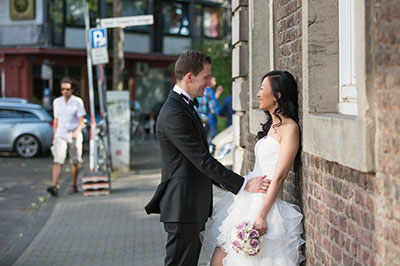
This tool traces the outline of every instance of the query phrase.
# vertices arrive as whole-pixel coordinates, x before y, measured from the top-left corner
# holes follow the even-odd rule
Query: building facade
[[[256,95],[261,83],[262,75],[273,69],[287,70],[293,74],[298,81],[299,91],[300,123],[302,134],[301,157],[297,159],[284,185],[283,199],[300,205],[304,215],[304,229],[306,265],[400,265],[400,52],[399,28],[400,24],[400,2],[393,0],[388,1],[370,0],[335,1],[299,0],[232,0],[233,78],[233,96],[235,140],[234,170],[243,174],[247,173],[254,164],[254,137],[266,117],[258,108]]]
[[[51,87],[49,81],[43,80],[42,65],[49,66],[52,70],[53,97],[59,95],[58,82],[64,75],[68,75],[80,81],[80,95],[88,106],[88,89],[86,58],[86,49],[83,0],[30,0],[24,1],[6,0],[0,2],[0,8],[4,13],[0,20],[0,55],[2,59],[2,95],[9,97],[22,97],[37,103],[42,103],[47,87]],[[144,109],[151,109],[164,101],[174,82],[171,65],[183,51],[189,50],[197,39],[202,38],[219,40],[230,36],[230,8],[227,1],[217,0],[185,0],[177,1],[155,0],[122,0],[122,16],[154,14],[154,25],[130,27],[124,29],[124,40],[123,44],[124,56],[124,90],[130,90],[131,100],[138,100]],[[113,0],[88,0],[91,27],[96,27],[96,19],[113,17]],[[110,63],[105,65],[108,89],[112,88],[112,62],[113,58],[112,47],[112,29],[107,29]]]

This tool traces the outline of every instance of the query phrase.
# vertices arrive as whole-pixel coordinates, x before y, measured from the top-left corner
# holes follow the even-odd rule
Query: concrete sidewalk
[[[57,198],[47,201],[48,205],[52,205],[48,220],[26,248],[21,251],[14,265],[97,265],[137,265],[162,266],[165,254],[166,235],[157,215],[148,216],[144,210],[144,206],[152,196],[160,180],[160,155],[157,142],[147,142],[135,152],[133,165],[135,170],[126,174],[119,174],[112,184],[112,192],[109,196],[85,197],[80,193],[75,195],[66,195],[66,188]],[[201,256],[199,265],[206,265],[206,260]],[[43,211],[48,207],[44,206]]]
[[[96,197],[84,197],[80,194],[71,196],[65,194],[60,196],[52,214],[44,227],[14,265],[153,265],[163,265],[165,235],[158,216],[147,216],[143,208],[153,193],[155,186],[159,180],[159,171],[148,171],[148,173],[133,175],[120,176],[117,181],[112,184],[112,194],[108,196]]]

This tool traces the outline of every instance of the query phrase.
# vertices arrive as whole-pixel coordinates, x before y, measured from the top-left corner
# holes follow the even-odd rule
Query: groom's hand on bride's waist
[[[268,190],[271,180],[267,179],[265,179],[266,175],[258,177],[256,177],[249,180],[248,180],[246,185],[244,189],[249,192],[254,193],[262,193],[266,194]]]

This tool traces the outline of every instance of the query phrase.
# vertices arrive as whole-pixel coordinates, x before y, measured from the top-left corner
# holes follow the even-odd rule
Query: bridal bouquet
[[[241,255],[255,256],[260,252],[261,246],[261,238],[259,233],[257,230],[253,229],[251,224],[247,221],[243,221],[234,227],[231,237],[232,247],[234,251]]]

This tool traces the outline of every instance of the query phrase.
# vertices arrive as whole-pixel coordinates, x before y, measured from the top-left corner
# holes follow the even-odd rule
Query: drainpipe
[[[194,0],[190,0],[189,5],[189,30],[191,38],[191,47],[193,48],[194,43],[195,43],[194,28],[194,24],[195,18],[194,20],[195,10],[195,2]]]
[[[3,52],[2,57],[1,59],[0,57],[1,69],[1,87],[2,97],[4,98],[6,97],[5,92],[5,59],[4,61],[5,56]]]

